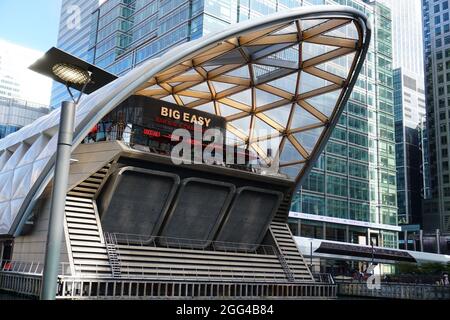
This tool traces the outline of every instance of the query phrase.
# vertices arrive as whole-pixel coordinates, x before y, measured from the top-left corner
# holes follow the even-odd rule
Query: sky
[[[9,42],[44,52],[48,50],[51,46],[56,46],[59,24],[59,20],[61,0],[0,0],[0,38]]]

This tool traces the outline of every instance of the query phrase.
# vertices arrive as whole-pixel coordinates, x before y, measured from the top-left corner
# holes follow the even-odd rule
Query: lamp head
[[[91,82],[91,73],[76,66],[65,63],[56,63],[52,68],[53,74],[64,82],[68,84],[81,85],[85,85]]]
[[[39,59],[28,68],[36,72],[49,77],[55,81],[63,84],[72,89],[89,94],[103,87],[118,78],[116,76],[98,67],[57,48],[53,47],[45,53],[45,55]]]

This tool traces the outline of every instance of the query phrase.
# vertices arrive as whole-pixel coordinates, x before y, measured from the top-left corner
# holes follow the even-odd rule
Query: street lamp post
[[[91,81],[90,73],[75,66],[63,63],[58,63],[53,66],[52,71],[58,78],[65,82],[69,93],[74,101],[64,101],[61,105],[60,122],[57,147],[54,179],[50,212],[49,227],[42,286],[41,300],[54,300],[56,296],[56,290],[59,271],[61,245],[63,238],[63,232],[65,205],[70,166],[71,151],[72,147],[76,107],[86,87]],[[71,84],[77,84],[83,86],[76,100],[69,88]]]
[[[60,126],[59,131],[56,160],[54,180],[50,213],[49,227],[42,286],[41,300],[54,300],[56,296],[57,278],[58,280],[61,247],[61,243],[63,239],[63,231],[66,191],[68,182],[74,126],[74,120],[76,108],[76,104],[73,102],[64,101],[61,106]]]
[[[76,107],[80,100],[83,93],[91,93],[117,78],[117,77],[69,54],[56,48],[51,48],[44,56],[33,64],[29,69],[50,77],[54,80],[65,85],[73,101],[62,101],[60,112],[60,121],[56,154],[55,167],[51,203],[45,262],[43,276],[41,295],[41,300],[54,300],[56,296],[60,262],[61,246],[63,239],[65,204],[69,175],[73,138]],[[79,89],[79,96],[75,97],[70,88]]]

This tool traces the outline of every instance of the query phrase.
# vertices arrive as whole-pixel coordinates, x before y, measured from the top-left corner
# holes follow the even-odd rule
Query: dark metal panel
[[[231,202],[236,189],[233,184],[206,179],[192,178],[188,178],[183,181],[179,192],[172,209],[162,230],[161,234],[160,245],[194,248],[205,248],[210,245],[217,231]],[[173,238],[181,239],[179,241]]]
[[[220,249],[220,242],[235,243],[236,249],[240,250],[249,251],[256,250],[263,240],[272,221],[283,198],[283,193],[264,189],[249,187],[243,187],[238,190],[235,198],[227,216],[220,230],[216,239],[219,243],[215,246]],[[224,244],[224,249],[228,248],[229,244]]]
[[[133,167],[125,167],[117,173],[113,175],[113,181],[106,189],[101,196],[103,212],[102,219],[102,224],[104,232],[144,235],[148,235],[150,241],[154,235],[155,237],[159,230],[180,183],[180,179],[177,175],[168,173]]]
[[[98,67],[76,57],[62,50],[55,47],[53,47],[46,52],[44,56],[31,65],[29,69],[53,79],[54,81],[62,83],[62,80],[55,75],[52,70],[53,66],[59,63],[66,63],[84,70],[91,72],[92,81],[87,86],[84,92],[90,94],[117,79],[117,76],[110,73],[105,70]],[[71,84],[71,86],[77,90],[81,91],[83,85]]]

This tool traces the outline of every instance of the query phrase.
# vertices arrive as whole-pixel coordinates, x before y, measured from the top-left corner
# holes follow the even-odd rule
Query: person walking
[[[448,286],[450,285],[449,282],[449,278],[448,273],[444,273],[443,276],[442,282],[443,286]]]

